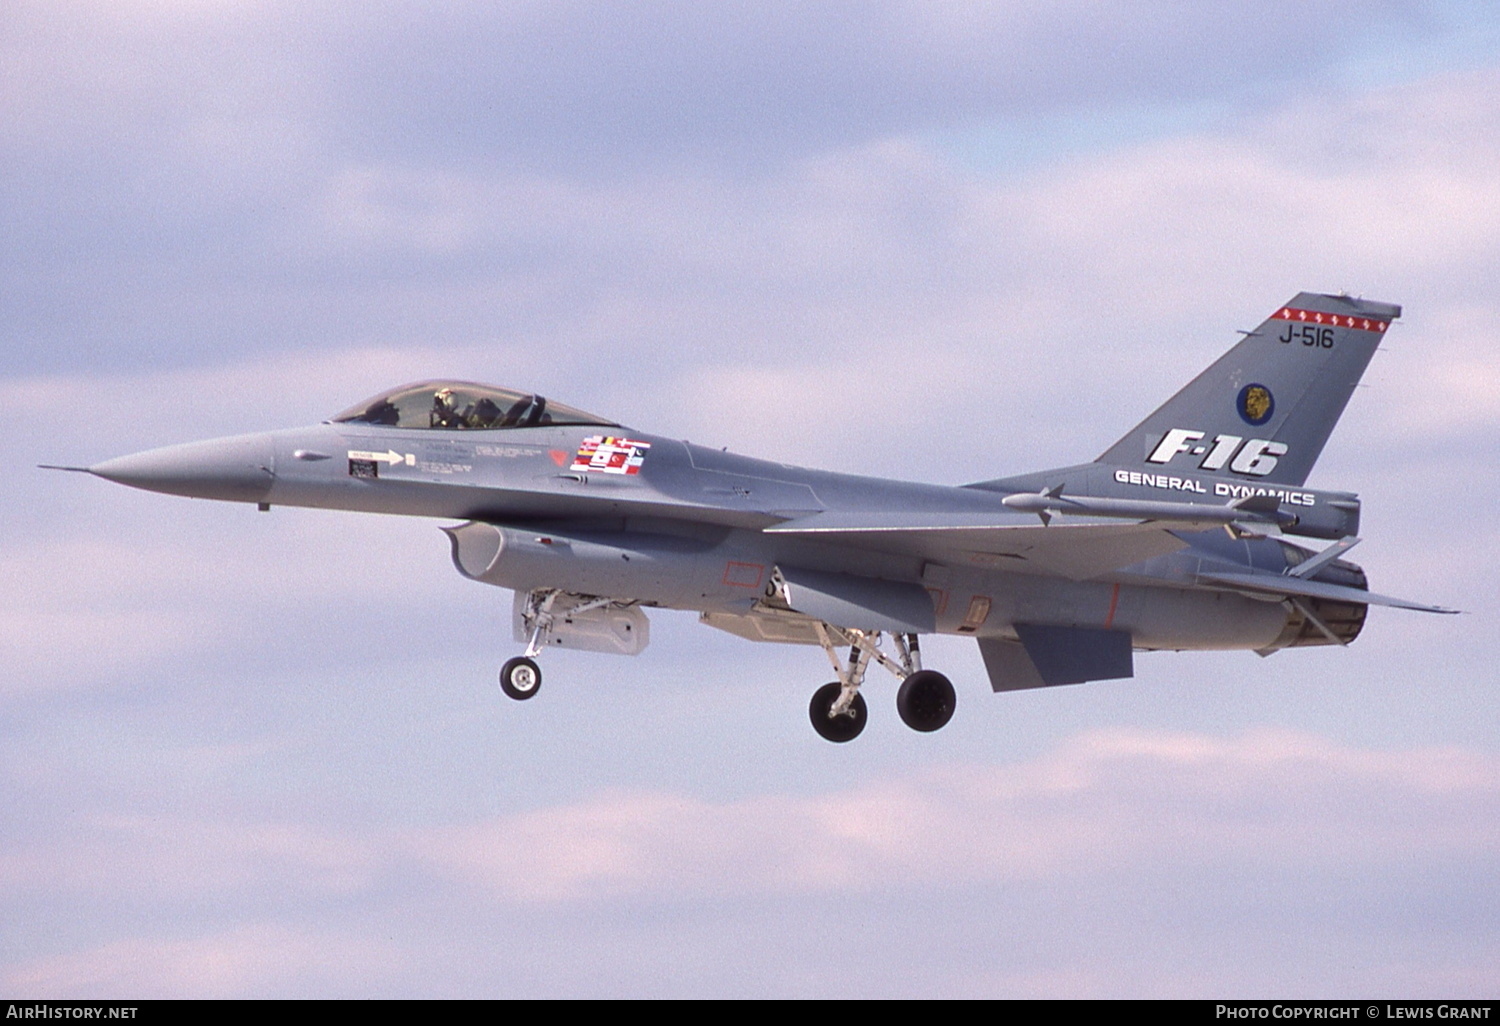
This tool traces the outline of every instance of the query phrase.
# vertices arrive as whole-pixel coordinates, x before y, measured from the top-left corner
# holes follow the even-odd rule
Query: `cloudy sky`
[[[1500,588],[1500,486],[1500,17],[1484,2],[715,2],[350,4],[237,0],[11,0],[0,14],[0,609],[0,992],[17,996],[1105,996],[1494,995],[1500,982]],[[493,674],[511,653],[508,594],[458,577],[436,522],[189,501],[34,469],[36,462],[85,463],[170,442],[315,422],[390,384],[445,375],[524,387],[644,429],[805,464],[952,484],[1091,458],[1278,305],[1300,290],[1348,291],[1406,306],[1310,482],[1364,496],[1364,564],[1376,590],[1466,609],[1457,619],[1378,609],[1349,650],[1138,656],[1135,680],[992,696],[971,642],[934,638],[926,653],[960,688],[955,722],[932,736],[899,725],[890,677],[871,677],[871,726],[847,747],[814,737],[805,703],[829,672],[818,650],[754,645],[662,612],[641,658],[549,653],[545,692],[525,705],[503,699]]]

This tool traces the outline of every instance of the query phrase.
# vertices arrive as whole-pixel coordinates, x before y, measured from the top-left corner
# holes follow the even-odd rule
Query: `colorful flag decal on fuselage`
[[[620,437],[596,435],[584,439],[573,460],[570,470],[626,475],[637,475],[651,443]]]

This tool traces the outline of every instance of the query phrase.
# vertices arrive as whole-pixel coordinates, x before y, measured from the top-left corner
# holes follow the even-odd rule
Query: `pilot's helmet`
[[[452,389],[448,387],[443,387],[434,394],[434,406],[444,409],[452,409],[453,405],[453,398],[454,394]]]

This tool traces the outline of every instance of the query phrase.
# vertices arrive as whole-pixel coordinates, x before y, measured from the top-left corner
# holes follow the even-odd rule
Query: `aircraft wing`
[[[1223,526],[1221,521],[1198,524],[1183,522],[1040,524],[1027,522],[996,524],[994,514],[892,513],[857,513],[827,512],[791,520],[764,529],[765,533],[795,536],[863,548],[948,561],[1085,580],[1184,548],[1187,544],[1171,532]]]
[[[1198,582],[1230,587],[1236,590],[1272,595],[1305,597],[1361,604],[1375,604],[1411,610],[1454,615],[1460,611],[1377,594],[1357,588],[1284,575],[1244,573],[1210,573],[1198,575]]]

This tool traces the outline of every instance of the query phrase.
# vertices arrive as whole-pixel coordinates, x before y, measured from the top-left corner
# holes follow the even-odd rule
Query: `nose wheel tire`
[[[512,658],[505,662],[499,674],[499,682],[502,690],[510,699],[525,700],[534,696],[541,686],[541,669],[535,661],[524,656]]]
[[[813,726],[819,735],[830,742],[841,743],[851,741],[861,733],[867,721],[867,705],[862,695],[856,694],[848,710],[844,713],[830,717],[830,711],[839,698],[842,691],[842,685],[836,681],[823,686],[814,693],[809,708],[809,714]]]
[[[937,671],[923,670],[907,676],[900,686],[897,696],[898,713],[907,727],[920,732],[936,731],[948,723],[954,712],[956,704],[956,693],[949,679]]]

